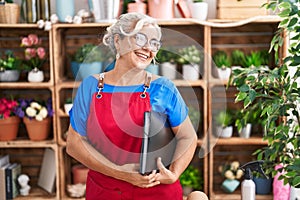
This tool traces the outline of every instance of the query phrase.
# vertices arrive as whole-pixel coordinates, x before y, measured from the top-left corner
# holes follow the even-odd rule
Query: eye
[[[156,49],[154,50],[158,50],[161,46],[161,42],[155,39],[151,39],[150,42],[150,46],[154,48]]]
[[[137,35],[136,33],[135,40],[136,38],[136,43],[137,45],[142,47],[143,46],[146,44],[147,40],[146,36],[142,34],[138,33]]]

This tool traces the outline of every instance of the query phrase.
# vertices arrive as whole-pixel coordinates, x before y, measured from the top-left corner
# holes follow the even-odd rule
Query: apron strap
[[[144,89],[143,93],[139,96],[142,98],[145,98],[146,96],[146,92],[148,88],[149,90],[152,78],[152,74],[150,72],[146,72],[146,77],[145,82],[143,87]],[[102,98],[101,90],[102,91],[104,87],[104,73],[100,73],[99,76],[97,88],[98,90],[96,97],[98,99]]]
[[[146,92],[148,88],[149,90],[152,78],[152,74],[151,73],[147,71],[146,74],[146,78],[145,83],[143,89],[144,87],[144,90],[142,94],[140,96],[141,98],[145,98],[146,96]]]
[[[100,73],[99,76],[97,88],[98,90],[96,97],[98,99],[100,99],[102,96],[101,91],[103,90],[104,86],[104,73]]]

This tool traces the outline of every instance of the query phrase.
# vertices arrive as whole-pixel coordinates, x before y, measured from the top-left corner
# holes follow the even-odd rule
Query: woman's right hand
[[[142,175],[138,172],[139,166],[139,164],[127,164],[120,166],[120,170],[121,170],[126,173],[124,180],[125,181],[129,183],[138,187],[145,188],[149,188],[160,184],[160,182],[158,181],[156,181],[157,175],[156,171],[154,170],[151,174],[147,175]]]

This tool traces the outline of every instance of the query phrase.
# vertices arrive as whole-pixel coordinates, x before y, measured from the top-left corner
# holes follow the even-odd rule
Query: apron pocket
[[[104,188],[100,185],[94,182],[94,180],[89,176],[87,177],[86,194],[86,200],[93,200],[97,199],[108,200],[121,200],[121,191],[120,191],[117,189],[114,190],[110,189]]]

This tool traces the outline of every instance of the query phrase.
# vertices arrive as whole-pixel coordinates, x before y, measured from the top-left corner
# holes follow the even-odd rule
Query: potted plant
[[[251,51],[249,55],[248,53],[245,57],[245,66],[248,67],[258,67],[262,66],[263,61],[262,59],[261,52],[259,51]]]
[[[208,3],[203,1],[204,0],[194,0],[188,4],[189,9],[192,17],[193,18],[200,20],[206,20],[208,12]]]
[[[240,164],[238,161],[233,161],[231,162],[227,162],[224,164],[219,166],[218,169],[218,170],[222,177],[226,178],[225,179],[222,183],[221,187],[225,192],[230,193],[234,192],[236,190],[240,183],[239,180],[243,176],[243,172],[240,168],[239,170]]]
[[[0,81],[5,82],[13,82],[19,80],[21,67],[22,63],[20,59],[16,57],[15,57],[13,52],[8,50],[8,51],[5,52],[5,58],[0,58]]]
[[[191,191],[196,190],[201,190],[202,188],[203,180],[200,171],[195,167],[191,165],[189,165],[184,172],[180,175],[179,179],[182,186],[184,195],[188,195]]]
[[[232,127],[233,121],[233,116],[232,112],[228,109],[220,111],[215,117],[216,125],[216,135],[217,137],[228,138],[232,136],[233,132],[233,125]]]
[[[160,49],[157,54],[156,57],[158,64],[159,62],[160,69],[162,76],[164,76],[172,80],[175,79],[176,79],[176,75],[177,69],[176,60],[178,59],[178,55],[171,50],[164,49]]]
[[[34,141],[38,141],[47,139],[49,135],[50,131],[51,117],[53,116],[52,101],[50,97],[47,101],[38,101],[30,99],[31,100],[25,99],[19,99],[18,102],[18,106],[16,109],[16,114],[21,118],[23,118],[23,121],[25,125],[29,138]]]
[[[225,51],[218,50],[220,51],[216,51],[213,55],[213,60],[215,64],[216,68],[217,71],[215,73],[218,78],[222,80],[228,80],[230,76],[231,72],[231,62],[230,58]]]
[[[232,68],[237,67],[245,67],[245,53],[243,51],[236,49],[232,51],[231,54],[231,62]]]
[[[46,53],[45,48],[41,46],[42,40],[35,34],[30,34],[26,37],[23,37],[21,41],[21,47],[25,47],[25,51],[24,52],[25,56],[25,60],[23,62],[25,69],[29,69],[28,76],[28,81],[31,82],[42,82],[44,79],[44,73],[42,69],[43,64],[46,62]]]
[[[264,160],[271,164],[272,167],[268,168],[267,173],[270,172],[273,176],[280,172],[285,171],[278,178],[283,180],[284,184],[288,184],[294,188],[300,189],[300,168],[299,153],[300,145],[299,141],[300,129],[299,94],[300,92],[298,79],[300,74],[299,61],[300,57],[299,52],[299,48],[300,42],[298,38],[300,37],[300,32],[294,31],[298,28],[298,23],[293,23],[298,21],[299,6],[295,3],[291,1],[272,1],[266,4],[267,8],[278,9],[278,14],[282,19],[277,32],[272,41],[270,50],[274,49],[276,58],[280,59],[275,61],[279,66],[272,69],[266,67],[239,69],[232,78],[235,82],[239,82],[238,91],[236,100],[244,103],[244,108],[253,107],[260,99],[262,111],[261,116],[267,121],[264,125],[265,132],[263,138],[269,144],[255,152],[257,156],[258,160]],[[289,53],[284,59],[278,56],[279,50],[283,43],[283,32],[285,36],[292,34],[288,48]],[[282,168],[275,170],[275,166],[282,164]],[[294,70],[293,74],[290,70]]]
[[[102,72],[103,66],[103,62],[107,60],[104,51],[103,53],[101,48],[96,45],[89,43],[87,43],[78,48],[74,55],[73,55],[71,64],[71,68],[73,75],[76,79],[81,80],[85,78],[90,75],[95,74]]]
[[[193,45],[191,46],[182,48],[178,50],[179,54],[177,61],[180,64],[182,64],[182,68],[183,78],[186,80],[198,80],[200,75],[200,62],[202,59],[202,55],[195,45]]]
[[[266,195],[271,193],[272,189],[272,187],[273,179],[268,176],[267,178],[261,175],[259,172],[254,171],[252,172],[253,178],[253,180],[256,186],[255,191],[256,189],[256,194],[262,195]]]
[[[64,105],[64,110],[67,115],[69,115],[69,112],[73,106],[73,103],[72,98],[66,98]]]
[[[8,99],[3,97],[4,98],[0,98],[0,141],[5,141],[14,140],[17,136],[17,135],[19,128],[20,118],[17,116],[16,115],[15,110],[18,104],[17,101],[16,101],[12,99]]]

